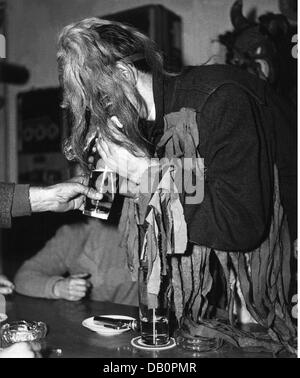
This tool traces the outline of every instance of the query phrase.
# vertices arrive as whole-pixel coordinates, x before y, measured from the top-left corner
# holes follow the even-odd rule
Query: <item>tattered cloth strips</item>
[[[200,349],[207,344],[208,340],[217,338],[237,346],[251,350],[263,350],[277,353],[284,349],[292,353],[296,353],[296,330],[291,319],[289,302],[290,266],[291,250],[287,222],[280,201],[277,170],[275,166],[274,171],[274,213],[268,237],[259,248],[249,253],[216,251],[202,246],[193,246],[192,252],[178,258],[172,256],[172,270],[174,298],[177,317],[183,326],[178,334],[177,342],[185,348],[197,349],[197,342]],[[212,310],[208,299],[214,285],[215,275],[210,269],[212,254],[218,259],[225,282],[224,291],[226,302],[225,312],[219,311],[222,315],[222,321],[209,319]],[[242,302],[256,323],[262,327],[262,331],[258,334],[254,332],[242,332],[236,326],[234,309],[237,298]],[[220,347],[220,343],[214,343],[210,350]],[[219,309],[215,308],[215,312]]]
[[[140,257],[141,261],[147,262],[148,266],[147,286],[148,300],[148,308],[157,308],[157,297],[160,289],[161,281],[161,276],[166,276],[168,271],[167,255],[176,254],[184,254],[187,246],[187,226],[183,214],[183,210],[175,184],[173,174],[176,168],[170,166],[166,171],[148,205],[148,212],[145,220],[146,226],[146,231],[143,245]]]
[[[223,320],[214,319],[208,320],[201,319],[196,322],[189,318],[183,318],[180,331],[176,337],[177,344],[185,349],[193,349],[194,351],[207,352],[218,349],[226,342],[238,348],[242,348],[248,352],[263,352],[267,351],[271,352],[275,355],[284,350],[285,346],[277,342],[272,340],[265,333],[256,331],[247,332],[236,328]]]
[[[193,333],[190,327],[191,336],[197,328],[197,341],[201,335],[206,339],[206,346],[208,338],[226,341],[243,348],[256,348],[276,352],[280,351],[283,347],[290,352],[295,353],[295,328],[291,320],[288,296],[290,280],[290,266],[291,250],[287,222],[281,205],[277,170],[274,166],[274,189],[273,202],[274,206],[273,217],[268,238],[254,252],[246,253],[215,251],[204,246],[194,246],[182,256],[172,256],[172,278],[176,315],[181,324],[186,324],[193,320]],[[197,147],[199,143],[198,129],[196,121],[196,110],[184,108],[178,112],[169,114],[165,118],[165,132],[158,146],[169,159],[173,157],[186,157],[199,158]],[[209,296],[213,291],[216,278],[215,266],[211,266],[213,255],[219,261],[220,269],[225,279],[225,285],[223,289],[226,300],[226,306],[225,311],[219,311],[226,319],[227,323],[208,319],[214,311],[209,301]],[[241,294],[240,299],[253,318],[263,329],[264,334],[258,334],[251,332],[241,332],[235,325],[234,309],[239,287]],[[211,343],[215,347],[221,343]]]
[[[178,112],[169,114],[164,117],[165,131],[157,147],[158,153],[163,150],[164,159],[160,161],[160,172],[163,172],[163,176],[156,190],[149,203],[146,211],[147,215],[145,219],[146,232],[141,253],[141,260],[147,260],[148,264],[148,305],[155,307],[161,281],[161,276],[167,275],[167,255],[183,255],[187,247],[187,228],[181,202],[187,189],[192,187],[192,175],[186,175],[190,181],[184,183],[185,187],[183,188],[182,173],[183,169],[192,171],[194,175],[204,180],[203,162],[199,155],[197,148],[199,141],[199,136],[196,121],[196,114],[195,109],[183,108]],[[140,196],[139,206],[144,205],[143,200],[143,196]],[[190,164],[186,165],[184,159],[189,160]]]
[[[138,220],[136,216],[136,204],[133,199],[129,198],[124,198],[124,201],[122,209],[122,213],[119,221],[118,230],[122,236],[120,245],[125,252],[127,257],[127,264],[129,269],[131,273],[131,277],[134,282],[138,281],[139,255],[139,237]]]
[[[211,344],[208,340],[222,340],[242,348],[256,347],[276,353],[284,347],[290,352],[295,353],[295,342],[296,332],[290,317],[288,295],[290,280],[290,265],[291,249],[286,218],[280,202],[277,168],[274,166],[274,210],[269,235],[259,248],[249,253],[216,251],[204,246],[196,246],[182,255],[171,255],[172,280],[176,315],[183,326],[179,332],[183,332],[186,345],[193,344],[202,337],[211,348],[220,346],[219,341]],[[138,207],[146,214],[151,214],[147,219],[150,229],[144,241],[148,246],[149,266],[150,294],[158,292],[154,281],[158,276],[158,270],[152,266],[161,266],[161,275],[166,271],[164,258],[172,245],[172,233],[169,226],[160,220],[160,213],[169,214],[171,197],[165,191],[158,191],[158,198],[154,197],[153,212],[148,212],[151,196],[139,196]],[[158,146],[158,152],[169,159],[189,157],[198,160],[199,156],[197,150],[199,139],[195,110],[183,108],[178,112],[165,115],[165,132]],[[134,272],[137,272],[138,265],[137,236],[137,225],[130,228],[131,221],[125,219],[134,219],[141,224],[141,219],[137,214],[133,201],[129,200],[128,212],[121,220],[123,224],[121,228],[129,260]],[[225,279],[223,290],[226,298],[224,315],[228,322],[209,319],[213,313],[209,301],[209,296],[212,292],[216,278],[216,273],[210,265],[213,257],[219,261],[220,269]],[[252,332],[242,332],[236,328],[233,313],[237,286],[239,286],[247,309],[258,324],[263,327],[265,333],[258,335]],[[203,165],[194,164],[198,175],[203,174]],[[172,219],[168,216],[164,216],[165,220]],[[160,247],[163,254],[159,254]]]
[[[160,167],[160,175],[163,171],[162,180],[156,189],[150,193],[141,192],[138,200],[125,198],[121,218],[119,224],[119,230],[122,235],[121,245],[126,251],[128,264],[133,280],[137,281],[140,254],[145,260],[149,255],[148,265],[149,263],[148,275],[150,280],[149,293],[156,295],[158,286],[151,283],[157,275],[157,268],[152,271],[153,266],[158,267],[160,262],[162,275],[166,274],[166,256],[174,253],[181,254],[185,252],[187,240],[187,230],[180,199],[182,191],[178,192],[176,185],[176,174],[183,165],[178,166],[178,161],[172,159],[192,158],[195,165],[191,167],[197,176],[203,178],[203,165],[196,148],[199,143],[198,132],[196,122],[196,112],[192,109],[183,108],[180,112],[165,115],[165,132],[159,144],[158,149],[165,149],[164,156],[169,159],[163,161]],[[144,229],[148,230],[141,241],[141,234]]]
[[[164,174],[153,195],[142,193],[137,201],[125,197],[122,213],[119,223],[119,230],[123,236],[121,246],[125,249],[127,256],[127,263],[132,275],[132,280],[137,282],[138,276],[139,260],[148,263],[148,294],[156,296],[158,292],[160,283],[160,275],[166,276],[167,272],[167,255],[176,254],[183,254],[187,246],[187,226],[185,221],[182,207],[174,180],[174,175],[177,168],[167,163],[163,167]],[[139,237],[141,224],[145,230],[141,244]],[[139,252],[139,244],[141,247]]]
[[[190,317],[196,321],[199,318],[203,318],[206,314],[208,307],[208,300],[207,296],[212,287],[213,279],[209,267],[209,260],[211,251],[209,248],[201,247],[194,245],[191,253],[188,253],[181,257],[176,256],[172,257],[172,279],[174,294],[174,301],[177,320],[178,318],[179,323],[183,315]]]

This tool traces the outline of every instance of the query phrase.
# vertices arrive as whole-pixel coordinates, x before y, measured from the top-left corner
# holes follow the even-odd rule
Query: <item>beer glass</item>
[[[141,342],[144,344],[154,346],[161,346],[166,344],[170,341],[169,330],[169,320],[171,301],[172,287],[169,274],[161,277],[160,289],[157,297],[155,298],[150,296],[147,290],[147,286],[148,268],[142,263],[140,264],[138,281],[139,289],[139,306],[140,326]]]
[[[106,220],[108,219],[113,202],[116,194],[117,188],[117,177],[116,173],[111,170],[107,167],[100,167],[93,170],[90,175],[89,180],[88,186],[94,189],[103,194],[103,198],[100,200],[92,200],[86,196],[85,203],[83,213],[88,216],[94,217]]]

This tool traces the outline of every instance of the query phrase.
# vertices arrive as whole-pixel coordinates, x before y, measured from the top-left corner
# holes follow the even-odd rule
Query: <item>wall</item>
[[[56,42],[58,33],[63,26],[76,20],[95,15],[103,15],[147,4],[161,4],[170,9],[182,17],[183,25],[183,51],[185,63],[194,65],[206,62],[212,55],[217,54],[212,61],[220,62],[222,60],[223,52],[218,43],[214,42],[218,34],[231,28],[229,17],[229,10],[234,0],[157,0],[153,2],[145,0],[7,0],[8,4],[7,34],[8,46],[8,56],[10,60],[24,65],[31,69],[31,77],[29,83],[23,87],[16,87],[10,86],[8,102],[8,144],[9,148],[8,165],[8,177],[12,180],[16,180],[17,174],[17,168],[16,153],[17,149],[16,134],[16,94],[20,91],[36,88],[58,85],[56,66]],[[278,12],[277,0],[244,0],[244,9],[246,13],[253,8],[257,8],[258,14],[268,11]]]

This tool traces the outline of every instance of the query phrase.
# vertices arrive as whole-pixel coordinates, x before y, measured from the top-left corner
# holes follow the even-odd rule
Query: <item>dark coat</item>
[[[13,199],[14,191],[14,184],[10,184],[0,183],[0,228],[5,228],[10,227],[11,223],[11,212]]]
[[[10,183],[0,183],[0,228],[7,228],[11,227],[11,217],[17,217],[26,216],[31,214],[31,208],[29,196],[29,185],[17,185]]]
[[[282,201],[287,213],[290,209],[290,220],[295,221],[296,185],[296,170],[295,139],[292,134],[295,123],[290,114],[284,113],[282,103],[263,81],[234,67],[220,65],[215,66],[187,67],[179,76],[168,78],[160,76],[154,77],[154,95],[157,114],[156,126],[148,133],[149,139],[156,145],[163,132],[163,116],[169,113],[178,111],[183,107],[196,109],[200,143],[198,147],[200,155],[204,160],[206,171],[203,203],[196,205],[185,205],[184,210],[188,228],[189,240],[193,243],[224,251],[250,251],[258,247],[268,235],[273,213],[273,199],[274,165],[278,167],[282,193]]]

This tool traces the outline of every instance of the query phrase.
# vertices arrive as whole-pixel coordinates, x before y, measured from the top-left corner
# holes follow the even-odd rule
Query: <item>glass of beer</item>
[[[113,202],[116,194],[117,188],[117,174],[105,166],[104,168],[100,167],[93,170],[90,175],[88,186],[94,189],[103,194],[103,198],[100,200],[92,200],[86,196],[85,203],[83,213],[88,216],[94,217],[106,220],[108,219]]]
[[[139,289],[139,309],[140,325],[141,343],[153,346],[162,346],[166,344],[170,341],[169,328],[169,318],[171,303],[172,287],[169,274],[161,277],[161,282],[158,295],[154,297],[148,293],[147,288],[148,267],[147,267],[142,263],[140,264],[138,281]]]

